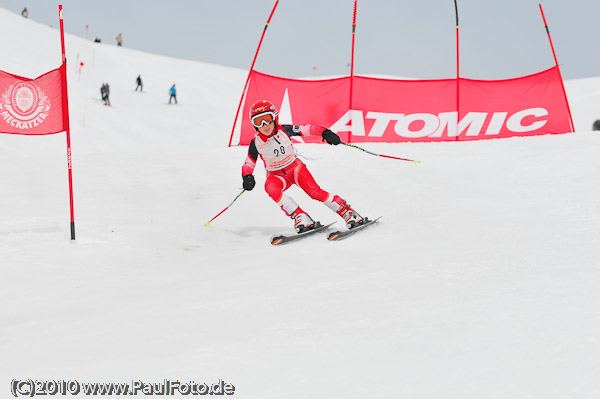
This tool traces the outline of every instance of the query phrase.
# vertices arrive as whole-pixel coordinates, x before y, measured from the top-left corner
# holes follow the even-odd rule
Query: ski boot
[[[336,195],[332,201],[339,205],[339,209],[335,212],[342,217],[346,223],[346,227],[349,229],[353,228],[364,223],[364,218],[354,210],[350,206],[347,202]]]
[[[291,218],[294,220],[295,224],[294,226],[297,233],[301,233],[310,230],[315,227],[315,223],[312,218],[299,207],[292,213]]]

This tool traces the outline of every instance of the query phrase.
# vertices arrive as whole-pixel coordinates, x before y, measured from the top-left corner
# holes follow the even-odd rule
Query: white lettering
[[[521,111],[515,113],[507,120],[506,125],[508,129],[514,132],[526,132],[533,131],[539,129],[544,126],[547,122],[547,120],[539,120],[532,123],[528,125],[523,125],[523,119],[529,116],[537,117],[548,116],[548,111],[543,108],[532,108]]]
[[[447,112],[438,114],[439,124],[438,129],[434,133],[429,136],[432,137],[441,137],[443,133],[447,127],[448,133],[448,137],[457,137],[457,121],[458,117],[457,112]]]
[[[416,138],[426,137],[435,132],[438,128],[440,124],[438,117],[432,114],[422,113],[416,113],[400,117],[395,125],[394,129],[397,134],[403,137]],[[411,130],[410,127],[415,124],[423,126],[417,130]]]
[[[366,117],[370,119],[375,119],[375,122],[371,129],[369,133],[369,137],[382,137],[390,121],[394,120],[398,120],[406,114],[389,113],[373,112],[368,112]]]
[[[455,137],[461,134],[466,130],[466,136],[476,136],[480,134],[488,114],[479,112],[468,112],[458,123],[457,121],[458,117],[457,112],[447,112],[438,114],[439,125],[428,137],[441,137],[446,129],[448,132],[447,137]]]
[[[437,115],[428,113],[415,113],[411,114],[393,113],[387,113],[371,111],[367,113],[366,118],[375,120],[368,134],[369,137],[382,137],[388,129],[391,122],[396,121],[394,125],[394,132],[402,137],[411,138],[421,138],[425,137],[440,138],[446,133],[449,138],[463,134],[470,137],[485,135],[498,135],[505,128],[512,132],[518,133],[534,131],[543,127],[548,121],[544,117],[550,115],[545,108],[532,108],[516,112],[510,116],[508,112],[496,112],[492,113],[484,133],[483,129],[490,114],[486,112],[468,112],[459,122],[457,112],[444,112]],[[349,110],[329,128],[336,132],[352,132],[352,136],[366,136],[365,123],[362,110]],[[9,123],[12,118],[2,112],[1,116]]]
[[[30,129],[38,126],[48,117],[47,113],[42,112],[34,119],[25,121],[16,119],[7,111],[5,110],[0,113],[0,117],[8,124],[13,127],[24,130]]]
[[[364,123],[363,112],[359,110],[349,110],[336,122],[329,129],[337,133],[344,132],[351,132],[352,136],[365,136],[365,130]]]
[[[461,135],[467,126],[468,128],[465,136],[476,136],[480,134],[484,124],[487,117],[487,113],[481,112],[470,112],[461,119],[458,125],[458,130]]]
[[[508,114],[507,112],[495,112],[493,115],[485,133],[485,135],[495,135],[499,134],[502,128]]]

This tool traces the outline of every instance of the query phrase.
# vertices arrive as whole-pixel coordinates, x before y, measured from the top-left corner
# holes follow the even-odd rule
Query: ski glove
[[[244,190],[249,191],[251,191],[255,186],[255,180],[253,175],[249,174],[244,176],[243,177],[243,186]]]
[[[337,145],[341,143],[341,141],[338,135],[330,130],[326,129],[322,132],[322,137],[324,142],[325,140],[328,144],[333,145]]]

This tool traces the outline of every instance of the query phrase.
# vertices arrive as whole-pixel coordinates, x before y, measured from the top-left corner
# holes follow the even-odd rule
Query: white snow
[[[11,379],[42,379],[115,382],[176,380],[212,383],[222,379],[236,386],[234,398],[596,398],[600,396],[600,187],[600,133],[590,131],[593,121],[600,118],[600,77],[566,82],[577,132],[573,134],[457,143],[364,145],[371,151],[422,160],[420,165],[375,157],[345,146],[299,145],[300,151],[316,159],[306,163],[322,188],[345,197],[359,212],[373,217],[383,215],[380,225],[341,242],[328,242],[323,234],[281,248],[268,245],[271,233],[292,232],[292,223],[265,194],[263,165],[257,167],[257,189],[244,195],[207,228],[203,224],[223,209],[241,191],[241,168],[247,148],[227,148],[234,115],[248,71],[158,56],[67,36],[77,242],[70,243],[65,133],[41,137],[0,135],[0,396],[9,397]],[[60,65],[60,43],[58,31],[0,9],[2,47],[1,70],[34,78]],[[288,192],[314,217],[328,223],[339,217],[294,187]],[[99,91],[102,82],[110,82],[112,107],[102,106]],[[176,82],[180,105],[167,106],[168,88]],[[142,74],[145,94],[134,92],[136,75]]]

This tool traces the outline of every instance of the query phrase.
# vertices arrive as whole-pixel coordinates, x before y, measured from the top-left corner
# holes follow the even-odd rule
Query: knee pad
[[[284,190],[285,192],[286,185],[285,181],[281,178],[276,176],[270,176],[266,178],[265,186],[265,190],[270,197],[276,202],[280,201]]]
[[[298,171],[296,178],[296,183],[313,199],[318,201],[323,202],[329,197],[329,193],[321,189],[319,185],[316,182],[311,174],[303,164]]]

